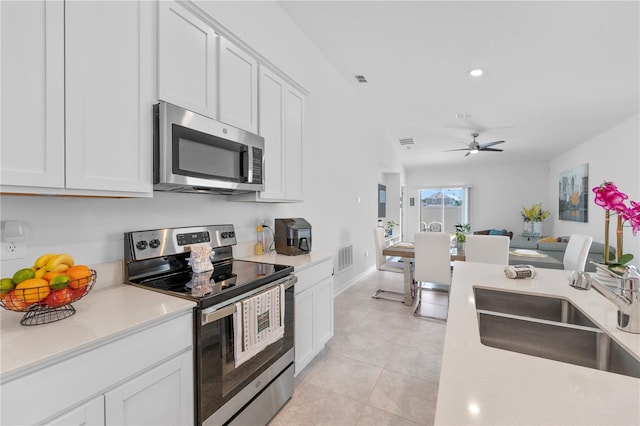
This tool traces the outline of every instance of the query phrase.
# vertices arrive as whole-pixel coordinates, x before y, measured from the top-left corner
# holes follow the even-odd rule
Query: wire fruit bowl
[[[49,286],[35,287],[17,291],[13,290],[0,296],[0,306],[7,310],[26,313],[20,321],[20,324],[27,326],[47,324],[67,318],[75,314],[76,309],[70,304],[80,299],[90,292],[95,283],[97,275],[95,270],[89,269],[91,275],[70,281],[66,288],[59,290],[52,290]]]

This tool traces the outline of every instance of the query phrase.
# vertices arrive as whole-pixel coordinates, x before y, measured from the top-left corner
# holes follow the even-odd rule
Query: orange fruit
[[[14,291],[7,293],[0,296],[0,298],[7,309],[14,311],[23,311],[28,308],[29,304],[24,301],[17,298]]]
[[[13,291],[14,291],[16,297],[21,300],[29,304],[37,302],[47,297],[51,291],[51,290],[47,281],[43,279],[32,278],[23,281],[18,284]]]
[[[66,270],[65,274],[69,276],[71,280],[69,283],[69,288],[76,289],[87,286],[91,278],[91,272],[86,265],[75,265]]]
[[[58,275],[62,274],[62,272],[53,271],[49,271],[43,274],[42,278],[49,282],[51,281],[51,279]]]

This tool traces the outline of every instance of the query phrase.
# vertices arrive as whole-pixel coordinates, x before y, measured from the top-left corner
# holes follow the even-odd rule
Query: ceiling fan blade
[[[506,141],[496,141],[492,142],[483,144],[480,145],[480,149],[486,148],[492,146],[503,143]]]
[[[489,148],[480,148],[480,151],[488,151],[499,152],[503,152],[503,149]]]
[[[442,152],[458,151],[469,151],[469,148],[461,148],[463,149],[457,149],[445,150]]]

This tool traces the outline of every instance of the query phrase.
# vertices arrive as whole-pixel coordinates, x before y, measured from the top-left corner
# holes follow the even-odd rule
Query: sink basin
[[[564,323],[589,327],[597,328],[597,326],[573,304],[567,300],[559,298],[485,289],[476,287],[474,290],[476,309],[515,315],[520,316]]]
[[[519,353],[601,370],[633,377],[640,378],[640,361],[601,330],[599,328],[531,318],[493,312],[477,310],[481,343],[487,346]]]

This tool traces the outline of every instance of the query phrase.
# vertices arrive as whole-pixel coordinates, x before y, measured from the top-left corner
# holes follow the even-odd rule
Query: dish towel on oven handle
[[[278,286],[242,301],[236,303],[236,311],[234,315],[234,350],[236,367],[247,361],[261,351],[270,344],[275,342],[284,336],[284,313],[285,307],[284,284]]]

